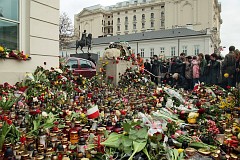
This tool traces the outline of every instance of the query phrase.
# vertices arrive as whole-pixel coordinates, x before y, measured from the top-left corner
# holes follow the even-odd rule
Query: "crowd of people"
[[[145,67],[143,69],[151,75],[153,83],[154,81],[157,85],[160,83],[164,83],[176,88],[183,88],[187,90],[193,89],[196,83],[204,83],[207,85],[218,85],[224,88],[229,87],[233,87],[239,85],[240,79],[240,52],[233,46],[229,46],[229,53],[223,58],[215,53],[211,54],[212,55],[206,54],[205,55],[201,53],[196,56],[188,56],[187,57],[185,53],[181,53],[179,57],[175,57],[168,59],[163,60],[159,59],[157,55],[153,56],[150,61],[147,58],[144,63],[143,60],[140,56],[140,54],[137,55],[137,61],[141,68]]]

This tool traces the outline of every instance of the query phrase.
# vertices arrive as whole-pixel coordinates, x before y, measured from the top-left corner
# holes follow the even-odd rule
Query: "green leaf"
[[[133,145],[134,151],[130,158],[128,159],[131,160],[132,160],[133,156],[138,152],[142,151],[146,145],[147,143],[148,142],[140,143],[139,143],[135,141],[133,141]]]
[[[123,135],[121,134],[114,133],[110,134],[110,135],[107,140],[101,143],[101,144],[105,146],[114,148],[118,148],[120,144],[120,139],[121,139]]]
[[[138,132],[136,130],[132,129],[130,129],[129,133],[130,135],[134,135]]]
[[[174,156],[174,160],[177,160],[179,155],[178,150],[176,149],[173,150]]]
[[[147,157],[149,159],[147,160],[151,160],[151,159],[148,152],[146,146],[143,150],[143,151]]]
[[[76,147],[76,145],[71,145],[70,144],[69,149],[74,150]]]
[[[133,141],[127,136],[123,136],[122,139],[123,146],[126,147],[132,146]]]
[[[131,129],[131,125],[128,123],[123,123],[123,127],[125,132],[129,133],[130,129]]]
[[[55,125],[52,123],[45,123],[45,125],[44,123],[42,127],[45,129],[50,128],[51,128]]]
[[[148,132],[147,129],[148,128],[143,127],[145,128],[141,128],[137,133],[137,136],[140,138],[145,138],[148,133],[146,132]]]
[[[123,151],[124,149],[124,153],[128,154],[132,153],[132,148],[130,147],[124,147]]]
[[[129,135],[129,138],[132,140],[136,140],[137,138],[138,137],[134,134],[130,134],[132,135]]]

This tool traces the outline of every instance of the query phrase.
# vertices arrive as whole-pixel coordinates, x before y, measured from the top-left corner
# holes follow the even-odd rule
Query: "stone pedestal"
[[[120,60],[118,64],[115,63],[115,60],[104,60],[108,62],[108,64],[106,66],[106,82],[108,77],[108,76],[112,76],[114,77],[113,80],[113,85],[117,86],[120,79],[120,75],[122,75],[126,70],[128,68],[132,67],[132,68],[136,66],[134,64],[133,66],[131,61],[128,61]],[[102,62],[99,62],[97,65],[97,71],[98,73],[101,67],[102,69]]]

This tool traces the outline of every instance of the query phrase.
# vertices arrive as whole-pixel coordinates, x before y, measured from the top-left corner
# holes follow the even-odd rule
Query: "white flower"
[[[36,97],[34,97],[33,100],[33,102],[38,102],[38,98]]]
[[[6,101],[6,97],[3,97],[2,100],[5,104]]]
[[[61,74],[64,72],[62,70],[58,68],[59,69],[55,69],[55,71]]]
[[[42,115],[43,117],[47,117],[49,115],[44,111],[43,110]]]

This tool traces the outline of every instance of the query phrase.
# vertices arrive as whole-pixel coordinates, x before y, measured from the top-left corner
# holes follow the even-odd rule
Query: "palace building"
[[[76,14],[74,20],[75,34],[79,37],[84,30],[87,30],[88,33],[92,33],[94,38],[112,36],[123,35],[146,32],[151,31],[156,31],[168,29],[187,28],[196,31],[210,31],[213,41],[213,47],[216,53],[218,49],[221,42],[220,37],[220,28],[222,23],[221,14],[221,4],[216,0],[131,0],[118,3],[114,5],[105,7],[100,5],[91,6],[83,9],[80,13]]]

